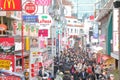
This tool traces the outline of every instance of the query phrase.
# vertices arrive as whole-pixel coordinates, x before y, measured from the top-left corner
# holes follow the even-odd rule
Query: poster
[[[30,79],[35,80],[37,80],[38,76],[37,78],[38,75],[38,72],[40,68],[42,65],[42,53],[40,52],[36,49],[31,49],[30,56]]]
[[[15,63],[14,60],[15,62],[15,58],[14,55],[10,55],[0,54],[0,69],[11,70],[9,71],[14,71],[15,65],[14,67]]]
[[[1,37],[3,38],[0,38],[0,53],[7,54],[13,54],[15,50],[15,46],[14,39],[13,37],[9,38],[5,37]]]

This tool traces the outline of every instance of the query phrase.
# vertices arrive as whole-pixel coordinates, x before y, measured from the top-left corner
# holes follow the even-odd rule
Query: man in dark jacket
[[[81,80],[86,80],[86,79],[88,75],[88,74],[84,68],[78,75]]]

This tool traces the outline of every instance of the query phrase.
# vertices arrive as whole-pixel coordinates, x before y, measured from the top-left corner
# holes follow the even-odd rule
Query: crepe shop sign
[[[52,17],[50,15],[46,14],[43,14],[39,16],[39,22],[41,26],[46,27],[50,27],[51,26],[53,21],[52,22]]]
[[[0,80],[21,80],[21,78],[16,76],[0,76]]]

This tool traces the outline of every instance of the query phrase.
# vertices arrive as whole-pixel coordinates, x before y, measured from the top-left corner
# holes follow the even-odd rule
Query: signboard
[[[0,76],[0,80],[21,80],[21,78],[17,76],[11,76],[13,75],[9,76]]]
[[[113,44],[114,48],[113,46],[113,51],[117,52],[116,51],[118,52],[119,50],[119,43],[118,36],[118,32],[113,32],[113,37],[114,35],[113,40]]]
[[[14,38],[10,37],[12,38],[0,38],[0,53],[6,54],[10,54],[14,53],[15,49],[15,47]]]
[[[27,2],[23,3],[23,9],[25,13],[30,14],[35,14],[37,12],[38,8],[38,7],[35,3],[34,1],[25,1]]]
[[[38,21],[41,27],[50,27],[51,26],[53,21],[51,16],[47,14],[42,14],[39,16],[39,20]]]
[[[51,0],[35,0],[35,3],[38,5],[45,6],[49,6],[51,4]]]
[[[0,54],[0,69],[11,70],[9,71],[14,71],[14,64],[15,66],[14,61],[15,61],[14,58],[15,58],[14,55],[8,55]]]
[[[22,18],[24,22],[31,23],[37,23],[38,21],[38,15],[23,15]]]
[[[42,66],[42,53],[37,51],[31,51],[30,58],[30,79],[35,80],[39,77],[37,77],[38,75],[39,68]]]
[[[0,11],[0,16],[6,16],[6,11]]]
[[[48,37],[48,29],[40,29],[38,33],[38,36]]]
[[[21,5],[22,6],[21,0],[0,0],[0,5],[1,3],[0,7],[2,10],[3,11],[21,11],[22,9]]]

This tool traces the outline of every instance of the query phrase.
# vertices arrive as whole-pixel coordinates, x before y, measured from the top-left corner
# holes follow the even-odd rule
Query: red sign
[[[48,37],[48,29],[43,29],[39,30],[39,31],[38,35],[44,37]]]
[[[0,0],[0,5],[1,3],[0,8],[4,11],[8,11],[6,10],[11,11],[21,11],[22,10],[21,5],[22,5],[21,0]]]
[[[23,5],[23,9],[24,9],[26,13],[31,14],[35,14],[37,12],[38,6],[34,3],[36,2],[30,1],[26,1]]]
[[[15,49],[15,47],[14,38],[12,37],[10,38],[0,38],[0,52],[5,54],[6,53],[11,53],[9,54],[14,53]]]
[[[0,76],[0,80],[21,80],[21,78],[16,76]]]

